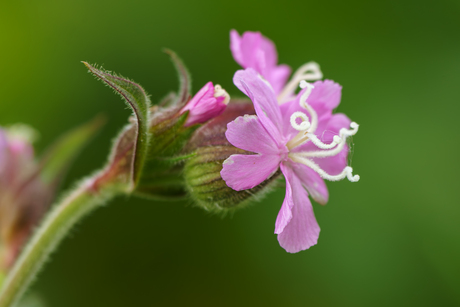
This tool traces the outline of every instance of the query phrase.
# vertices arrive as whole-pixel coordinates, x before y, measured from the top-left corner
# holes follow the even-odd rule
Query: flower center
[[[292,161],[303,164],[309,167],[319,174],[324,179],[335,181],[343,179],[347,177],[351,182],[358,182],[361,176],[352,174],[352,168],[348,165],[339,175],[331,175],[321,169],[319,165],[312,160],[312,158],[322,158],[334,156],[340,153],[344,148],[348,137],[356,134],[358,130],[359,125],[353,121],[350,125],[351,129],[341,128],[338,135],[334,135],[332,143],[328,144],[323,143],[314,133],[318,124],[318,119],[316,111],[306,102],[314,86],[303,80],[299,83],[301,88],[307,88],[305,92],[300,98],[300,104],[310,115],[311,119],[311,123],[305,113],[299,111],[295,112],[291,115],[290,122],[292,127],[300,132],[285,145],[290,152],[289,157]],[[292,152],[293,149],[308,142],[310,141],[321,150],[316,151]],[[300,118],[302,120],[300,124],[296,121]]]

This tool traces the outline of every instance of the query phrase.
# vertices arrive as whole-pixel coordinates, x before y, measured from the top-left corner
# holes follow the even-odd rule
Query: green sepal
[[[185,156],[181,155],[182,150],[195,131],[200,125],[195,125],[188,127],[183,127],[188,115],[188,111],[181,115],[171,116],[163,116],[160,114],[152,120],[150,127],[151,143],[146,158],[145,167],[138,185],[135,192],[138,195],[151,198],[170,198],[172,199],[186,197],[186,192],[182,174],[183,165],[182,161],[194,155]]]
[[[40,169],[39,171],[40,177],[45,184],[50,185],[56,184],[60,181],[70,165],[77,155],[88,142],[92,138],[105,122],[105,117],[99,116],[91,121],[76,128],[70,131],[61,137],[45,151],[40,161]]]
[[[184,105],[190,99],[191,95],[191,78],[190,74],[188,70],[181,59],[176,53],[169,49],[164,49],[164,52],[170,56],[178,74],[179,82],[179,90],[174,101],[170,105],[176,105],[180,106]]]
[[[231,154],[247,154],[249,153],[230,145],[226,146],[203,147],[198,148],[194,157],[187,161],[184,168],[184,175],[187,189],[195,204],[209,212],[220,213],[226,213],[234,210],[243,208],[252,201],[259,200],[274,186],[276,179],[280,177],[280,171],[277,172],[268,179],[254,188],[240,191],[236,191],[230,188],[221,177],[222,164]]]
[[[115,75],[107,71],[96,68],[85,62],[83,62],[90,71],[98,78],[104,82],[123,98],[128,106],[131,108],[134,114],[135,120],[131,128],[123,130],[126,131],[130,129],[135,129],[129,133],[134,137],[135,141],[132,148],[132,160],[125,164],[123,168],[118,170],[129,173],[127,185],[129,190],[134,190],[141,176],[145,161],[146,154],[148,149],[149,137],[148,131],[150,100],[144,89],[139,85],[127,79]],[[111,155],[116,157],[116,153]]]
[[[187,160],[185,164],[183,174],[186,185],[187,192],[195,204],[209,212],[220,213],[227,213],[245,206],[253,200],[258,200],[275,185],[282,172],[278,171],[269,178],[257,186],[251,189],[240,191],[236,191],[227,186],[220,173],[222,169],[222,165],[225,160],[232,155],[237,154],[254,154],[235,147],[229,143],[225,135],[227,128],[227,124],[239,116],[247,114],[251,115],[255,113],[252,102],[245,100],[232,100],[229,104],[226,110],[219,116],[201,127],[193,136],[187,145],[185,151],[194,153],[194,156]]]

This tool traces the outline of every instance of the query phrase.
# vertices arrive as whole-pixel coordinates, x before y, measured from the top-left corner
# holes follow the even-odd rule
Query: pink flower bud
[[[189,115],[185,124],[185,126],[190,126],[196,124],[203,123],[221,114],[225,110],[226,106],[230,100],[230,97],[226,91],[219,85],[214,86],[212,82],[208,82],[186,105],[181,111],[181,114],[185,112],[185,111],[189,111]]]

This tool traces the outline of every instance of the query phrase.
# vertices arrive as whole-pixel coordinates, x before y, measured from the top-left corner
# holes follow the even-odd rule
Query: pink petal
[[[221,96],[215,97],[215,90],[214,86],[212,82],[208,82],[182,109],[180,112],[181,114],[186,111],[190,111],[186,122],[183,126],[190,126],[196,124],[203,123],[223,113],[227,105],[224,103],[225,97]]]
[[[320,204],[325,205],[328,201],[329,195],[327,187],[323,179],[314,171],[308,167],[302,164],[296,163],[292,163],[291,166],[295,174],[300,180],[302,184],[308,191],[310,195],[314,200]]]
[[[287,65],[280,65],[278,66],[273,68],[268,72],[266,72],[266,78],[269,82],[273,88],[274,92],[278,95],[282,90],[286,84],[289,77],[291,73],[291,68]]]
[[[241,38],[236,30],[231,30],[230,33],[230,48],[233,56],[236,62],[240,65],[244,67],[244,61],[243,56],[241,50]]]
[[[313,212],[313,209],[306,190],[302,187],[302,183],[291,170],[286,177],[286,181],[289,181],[292,189],[292,200],[293,204],[292,211],[292,218],[281,233],[278,236],[278,240],[281,246],[289,253],[295,253],[308,248],[316,244],[319,236],[320,229]]]
[[[246,115],[237,118],[227,125],[227,130],[225,134],[229,142],[237,148],[262,154],[275,154],[279,153],[278,145],[263,126],[257,116],[253,115]]]
[[[278,55],[277,53],[275,44],[269,39],[264,36],[261,33],[257,32],[253,34],[252,35],[257,35],[258,37],[257,41],[258,45],[257,47],[263,52],[265,65],[266,65],[266,68],[270,68],[276,66],[276,65],[278,61]],[[245,37],[251,35],[251,31],[249,32],[245,32],[243,35],[243,44],[245,41]]]
[[[245,70],[240,70],[235,73],[233,80],[235,85],[252,100],[256,113],[264,127],[277,142],[285,143],[281,135],[282,121],[281,112],[273,89],[264,81],[260,77],[255,70],[249,68]]]
[[[294,204],[292,194],[293,196],[292,189],[289,178],[292,177],[292,170],[284,165],[282,162],[280,166],[282,172],[286,179],[286,191],[285,198],[282,205],[277,217],[275,224],[275,234],[281,234],[288,223],[289,223],[292,217],[292,208]]]
[[[248,189],[250,189],[258,185],[275,173],[278,168],[280,161],[280,157],[277,155],[241,155],[237,154],[231,156],[223,162],[223,168],[221,172],[221,176],[228,186],[237,191]]]
[[[247,31],[242,34],[240,49],[242,53],[243,61],[243,68],[253,68],[261,74],[265,68],[267,63],[266,58],[265,52],[261,47],[262,40],[262,36],[260,32],[255,32]]]
[[[252,68],[258,71],[259,73],[264,75],[273,68],[275,68],[278,60],[277,55],[276,48],[273,42],[258,32],[245,31],[241,38],[236,30],[232,30],[230,33],[230,48],[236,62],[244,68]]]
[[[237,31],[233,30],[230,33],[230,48],[235,61],[244,68],[251,68],[255,70],[265,78],[272,86],[276,94],[279,94],[286,83],[291,71],[290,67],[286,65],[281,65],[277,66],[278,58],[275,44],[269,39],[265,37],[259,32],[255,32],[247,31],[240,37]]]
[[[320,118],[324,115],[330,114],[332,111],[334,109],[340,104],[342,87],[337,83],[336,83],[331,80],[326,80],[322,81],[316,81],[314,84],[314,88],[311,93],[307,101],[310,106],[315,110],[318,115],[318,118]]]

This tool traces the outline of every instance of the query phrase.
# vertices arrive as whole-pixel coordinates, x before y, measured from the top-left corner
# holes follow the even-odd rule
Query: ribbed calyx
[[[224,212],[243,207],[251,200],[256,200],[262,197],[276,181],[280,174],[279,171],[261,184],[251,189],[242,191],[236,191],[227,186],[221,177],[222,164],[230,155],[237,154],[254,154],[235,147],[229,143],[225,135],[227,128],[227,124],[239,116],[243,116],[246,114],[255,114],[253,104],[248,100],[231,100],[224,113],[209,122],[198,129],[194,134],[187,145],[185,151],[189,153],[193,153],[193,156],[186,161],[184,169],[184,178],[187,190],[194,201],[197,205],[208,211],[215,212]]]

